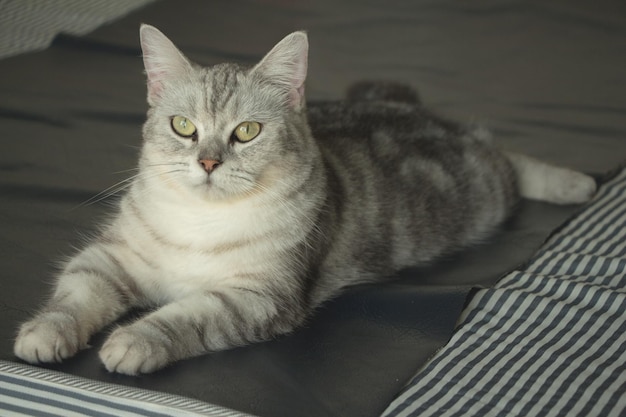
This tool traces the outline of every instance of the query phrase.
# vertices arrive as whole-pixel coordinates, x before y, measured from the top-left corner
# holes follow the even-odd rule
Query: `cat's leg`
[[[116,319],[122,314],[127,311],[136,298],[136,289],[132,280],[114,255],[102,245],[95,244],[88,247],[70,261],[58,279],[52,297],[35,317],[23,324],[20,329],[14,345],[14,352],[16,356],[30,363],[57,362],[72,356],[82,349],[86,348],[91,335]]]
[[[588,201],[595,193],[597,186],[595,180],[589,176],[582,173],[565,168],[554,166],[521,154],[507,152],[506,155],[511,162],[516,172],[520,194],[526,198],[558,204],[576,204]]]
[[[153,372],[177,360],[269,339],[273,336],[290,331],[300,322],[300,308],[290,308],[273,300],[267,295],[239,288],[230,288],[212,291],[208,291],[173,302],[127,326],[121,327],[112,333],[100,351],[100,357],[108,371],[132,375]]]

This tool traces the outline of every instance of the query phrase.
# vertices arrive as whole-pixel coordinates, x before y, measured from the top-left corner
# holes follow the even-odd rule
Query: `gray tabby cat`
[[[281,40],[253,69],[227,63],[204,69],[189,61],[158,29],[144,24],[140,32],[148,83],[149,112],[143,131],[144,141],[139,162],[139,173],[120,202],[118,212],[89,245],[65,265],[51,298],[37,316],[22,326],[15,344],[15,355],[32,363],[60,361],[87,347],[91,336],[132,308],[145,307],[153,310],[132,324],[114,329],[99,354],[108,371],[132,374],[152,372],[176,360],[275,337],[299,326],[322,302],[338,294],[346,286],[387,277],[402,268],[423,264],[484,238],[513,212],[520,196],[558,203],[586,202],[595,192],[595,182],[585,175],[515,155],[502,153],[487,142],[485,135],[434,116],[423,108],[411,88],[393,84],[361,83],[350,90],[346,101],[305,106],[304,92],[308,46],[306,34],[298,31]]]

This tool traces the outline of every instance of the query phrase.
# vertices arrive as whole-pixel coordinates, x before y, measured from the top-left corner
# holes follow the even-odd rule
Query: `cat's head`
[[[140,163],[140,168],[145,178],[154,177],[175,188],[181,187],[209,200],[237,199],[263,191],[280,184],[288,184],[309,171],[318,152],[306,122],[304,92],[307,64],[308,42],[305,32],[295,32],[284,38],[255,67],[247,68],[234,64],[223,64],[210,67],[202,67],[189,61],[166,36],[152,26],[142,25],[140,35],[147,81],[149,112],[144,128],[144,141]]]

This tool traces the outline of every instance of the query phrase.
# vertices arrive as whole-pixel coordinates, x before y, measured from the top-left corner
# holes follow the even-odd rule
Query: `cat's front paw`
[[[167,365],[170,361],[168,351],[166,347],[167,341],[149,332],[142,331],[141,326],[135,325],[120,328],[114,331],[103,346],[99,354],[101,360],[109,372],[116,372],[129,375],[134,375],[153,372]]]
[[[57,312],[50,312],[41,315],[23,324],[20,329],[14,345],[14,354],[21,359],[30,363],[36,363],[59,362],[74,355],[81,349],[87,347],[87,340],[81,340],[76,320],[68,314]]]

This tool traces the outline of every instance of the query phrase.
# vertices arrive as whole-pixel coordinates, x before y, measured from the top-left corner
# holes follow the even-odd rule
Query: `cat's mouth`
[[[194,180],[192,186],[192,192],[196,194],[204,199],[215,202],[219,201],[226,202],[233,200],[239,200],[245,198],[250,191],[244,189],[235,181],[229,176],[222,173],[213,172],[209,174],[204,174],[203,178]]]
[[[215,173],[210,175],[205,178],[204,183],[197,188],[206,198],[212,201],[218,201],[230,203],[257,198],[266,195],[273,194],[273,191],[288,183],[284,181],[284,173],[278,166],[269,165],[261,174],[258,178],[254,178],[248,175],[243,175],[237,172],[224,172],[219,174]]]

